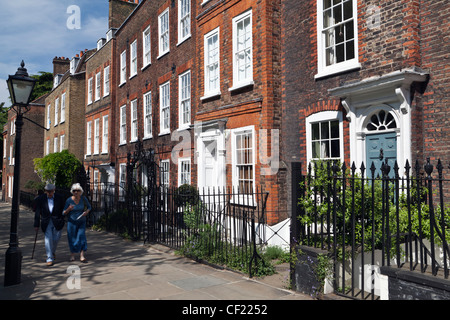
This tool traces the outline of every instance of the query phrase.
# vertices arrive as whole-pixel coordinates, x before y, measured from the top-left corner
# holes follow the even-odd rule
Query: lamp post
[[[15,160],[13,190],[11,213],[11,223],[9,247],[6,252],[5,257],[5,269],[4,286],[9,286],[21,283],[21,270],[22,254],[18,244],[18,235],[17,231],[18,227],[19,208],[20,176],[21,138],[23,122],[23,114],[29,110],[29,104],[31,96],[36,80],[29,77],[23,60],[15,75],[9,75],[7,82],[12,104],[12,108],[17,114],[15,125],[16,126],[15,149]]]

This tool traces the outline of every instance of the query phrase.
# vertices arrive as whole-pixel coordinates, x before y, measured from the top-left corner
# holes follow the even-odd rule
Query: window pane
[[[333,11],[334,23],[336,24],[342,22],[342,7],[340,5],[335,7],[334,6]]]
[[[311,125],[312,127],[312,140],[318,140],[320,139],[319,130],[319,123],[316,123]]]
[[[326,122],[322,122],[321,125],[321,139],[328,139],[329,137],[329,123],[328,121]]]
[[[329,27],[333,25],[332,11],[331,9],[324,11],[324,17],[323,21],[324,27],[325,28]]]
[[[336,158],[340,157],[340,147],[339,140],[332,140],[331,143],[331,157]]]
[[[330,157],[329,148],[330,150],[330,145],[329,141],[322,141],[321,144],[321,158],[328,158]]]
[[[315,158],[320,158],[320,142],[313,142],[312,145],[312,157]]]
[[[352,59],[355,57],[354,42],[355,41],[351,41],[346,44],[347,49],[346,56],[347,54],[346,58],[347,60]]]
[[[339,122],[337,121],[332,121],[330,122],[331,130],[331,138],[339,138]]]
[[[345,61],[345,49],[344,44],[339,44],[341,45],[336,46],[336,61],[337,63]]]
[[[344,2],[344,20],[345,20],[349,19],[353,17],[353,7],[352,0],[351,0]]]
[[[354,37],[354,29],[353,20],[351,21],[346,23],[345,26],[345,38],[348,42],[348,40],[352,40]]]
[[[326,64],[327,66],[331,65],[335,63],[334,48],[330,48],[326,50]]]

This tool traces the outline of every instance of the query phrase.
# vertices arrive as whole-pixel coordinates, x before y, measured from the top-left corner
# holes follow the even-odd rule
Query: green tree
[[[31,96],[31,100],[29,101],[32,101],[47,93],[51,91],[53,87],[53,74],[49,72],[40,71],[38,75],[31,75],[31,77],[37,80]]]
[[[49,154],[42,158],[37,158],[33,160],[35,169],[42,181],[54,183],[58,187],[66,188],[71,186],[71,184],[75,181],[76,175],[82,168],[81,162],[72,154],[67,149],[60,152]]]
[[[7,123],[8,117],[8,112],[9,108],[7,108],[3,105],[5,105],[5,102],[1,102],[0,105],[0,123],[1,129]]]

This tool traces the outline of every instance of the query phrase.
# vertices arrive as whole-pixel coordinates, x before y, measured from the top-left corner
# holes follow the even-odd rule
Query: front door
[[[201,170],[203,170],[203,182],[202,186],[206,189],[211,188],[217,186],[218,169],[217,148],[217,140],[213,139],[215,140],[204,141],[204,159],[203,157],[204,162]]]
[[[366,136],[366,167],[367,176],[371,179],[371,173],[370,168],[373,162],[376,169],[375,173],[375,177],[382,176],[381,169],[382,164],[383,164],[386,158],[391,169],[389,173],[389,177],[393,178],[395,176],[394,169],[394,165],[397,158],[397,132],[390,132],[386,133],[371,134]]]
[[[207,193],[209,187],[212,193],[213,187],[214,189],[225,187],[224,153],[221,157],[221,148],[223,136],[220,134],[206,134],[201,136],[198,142],[199,153],[198,162],[198,186],[201,192],[203,187]]]

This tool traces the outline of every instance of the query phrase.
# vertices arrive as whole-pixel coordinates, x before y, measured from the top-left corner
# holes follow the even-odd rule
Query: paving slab
[[[4,288],[4,277],[0,276],[0,300],[177,300],[313,300],[310,296],[285,289],[286,284],[273,278],[267,277],[263,279],[250,279],[245,275],[235,272],[212,267],[175,254],[171,249],[158,245],[152,246],[125,240],[111,233],[87,230],[88,249],[87,254],[88,263],[74,262],[69,261],[70,254],[68,250],[67,237],[65,228],[56,253],[57,260],[54,266],[48,268],[45,263],[44,236],[39,231],[34,260],[31,257],[35,235],[33,225],[33,212],[21,206],[19,220],[19,246],[22,252],[22,280],[20,284]],[[10,205],[0,201],[0,266],[4,272],[4,253],[7,249],[9,241]]]

